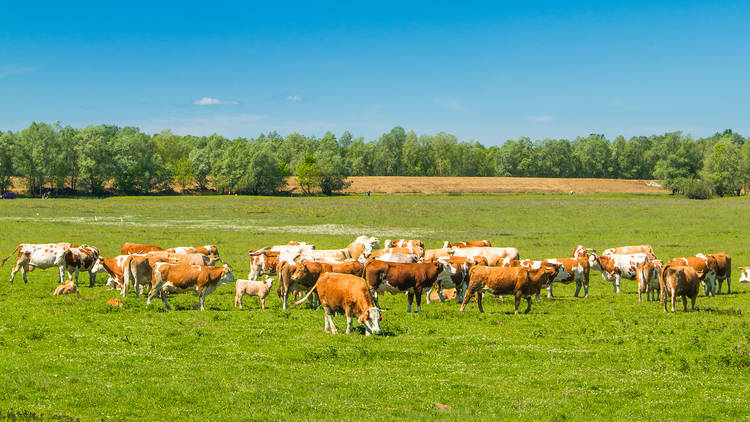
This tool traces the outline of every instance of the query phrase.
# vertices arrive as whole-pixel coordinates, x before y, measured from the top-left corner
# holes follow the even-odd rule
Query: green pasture
[[[385,296],[384,336],[365,337],[360,325],[353,335],[323,334],[323,312],[300,307],[283,311],[275,293],[269,299],[270,308],[262,311],[258,299],[245,297],[245,310],[233,308],[234,285],[225,285],[206,298],[206,311],[193,310],[198,295],[185,293],[168,298],[176,311],[166,312],[158,299],[148,308],[143,297],[129,296],[120,310],[105,303],[119,294],[105,287],[101,275],[95,288],[87,288],[88,276],[83,273],[80,296],[53,297],[57,270],[30,272],[28,285],[19,276],[12,286],[7,281],[14,259],[0,269],[0,417],[154,420],[567,420],[740,420],[750,418],[750,288],[738,283],[737,265],[750,265],[750,199],[694,201],[664,196],[566,195],[442,196],[438,195],[310,198],[250,197],[135,197],[102,199],[0,200],[0,256],[7,256],[18,243],[69,242],[96,245],[105,256],[118,255],[122,242],[153,243],[164,247],[215,244],[240,279],[249,271],[247,250],[294,240],[312,242],[319,248],[340,248],[362,233],[387,238],[421,238],[430,249],[447,240],[490,239],[495,246],[516,246],[524,258],[568,257],[577,243],[600,250],[613,246],[650,243],[661,258],[725,251],[732,255],[735,271],[731,295],[698,298],[696,312],[668,314],[655,303],[638,303],[635,282],[625,280],[619,296],[593,271],[589,299],[573,298],[574,285],[555,287],[556,298],[534,302],[530,315],[512,315],[512,302],[486,298],[485,313],[480,315],[473,300],[463,315],[455,302],[424,304],[422,313],[406,314],[406,295]],[[341,315],[334,319],[342,333],[346,323]]]

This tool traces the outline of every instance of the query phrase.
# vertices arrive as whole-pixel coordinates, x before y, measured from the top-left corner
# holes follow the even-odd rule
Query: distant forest
[[[168,130],[152,135],[141,132],[138,128],[101,125],[79,129],[54,123],[34,123],[19,132],[0,132],[0,191],[25,189],[31,196],[45,193],[94,195],[168,193],[176,187],[185,192],[215,191],[219,193],[273,194],[285,191],[285,177],[296,174],[303,193],[333,193],[346,187],[348,176],[492,176],[657,179],[674,193],[696,198],[744,194],[750,187],[750,141],[729,129],[706,138],[694,139],[679,132],[610,140],[597,133],[574,139],[546,139],[533,141],[526,137],[507,141],[501,146],[486,147],[477,142],[460,141],[452,134],[420,135],[397,126],[372,142],[345,132],[339,136],[329,133],[321,137],[292,134],[283,137],[277,133],[261,134],[257,137],[229,139],[219,135],[205,136],[177,136]]]

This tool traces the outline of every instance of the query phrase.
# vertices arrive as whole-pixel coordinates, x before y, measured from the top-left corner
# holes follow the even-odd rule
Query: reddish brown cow
[[[154,251],[164,251],[165,249],[154,245],[138,244],[127,242],[122,245],[121,251],[121,255],[136,254],[143,254]]]
[[[236,280],[228,265],[221,267],[215,267],[191,265],[161,263],[157,263],[153,270],[152,286],[148,297],[147,304],[149,304],[157,292],[161,297],[166,308],[171,310],[162,287],[172,291],[197,290],[199,298],[198,306],[204,311],[204,305],[205,297],[214,291],[219,286]]]
[[[537,269],[530,269],[522,267],[498,267],[476,266],[470,270],[470,277],[469,286],[462,302],[460,311],[463,312],[472,295],[476,296],[479,311],[483,313],[482,300],[482,294],[485,289],[495,295],[512,294],[515,298],[515,314],[518,315],[518,309],[522,296],[527,298],[527,309],[523,312],[528,313],[531,308],[532,296],[538,294],[541,288],[555,278],[561,267],[557,266],[543,266]]]
[[[459,301],[463,300],[463,295],[468,284],[468,274],[470,269],[476,265],[488,265],[488,260],[481,256],[474,257],[449,257],[422,261],[425,262],[445,262],[452,266],[451,283],[437,284],[435,287],[438,298],[444,303],[445,301],[442,290],[456,288],[456,296]],[[427,302],[429,305],[431,301],[431,295],[432,287],[426,292]]]
[[[688,266],[693,268],[698,275],[699,279],[704,285],[704,296],[713,296],[717,269],[717,262],[715,258],[701,254],[695,256],[675,258],[668,262],[667,265],[680,266]]]
[[[694,305],[698,295],[700,284],[698,272],[691,266],[684,266],[668,264],[663,267],[660,277],[661,302],[664,307],[664,311],[668,313],[666,300],[668,296],[671,301],[671,312],[675,312],[676,297],[681,295],[684,307],[684,311],[687,311],[687,297],[691,298],[691,310],[695,309]]]
[[[455,248],[478,247],[491,247],[491,243],[487,240],[481,240],[479,241],[469,241],[453,242],[445,241],[443,247],[444,248],[450,248],[455,247]]]
[[[365,275],[376,303],[378,306],[377,294],[387,292],[394,294],[408,291],[408,303],[407,312],[410,312],[415,295],[418,308],[416,312],[421,312],[421,297],[424,290],[429,288],[438,282],[442,284],[451,282],[452,267],[448,264],[440,262],[430,263],[396,263],[373,260],[368,260],[365,266]]]
[[[248,275],[248,279],[257,281],[260,276],[265,274],[272,275],[276,273],[276,268],[279,262],[279,257],[281,252],[277,251],[259,250],[250,250],[248,253],[250,261],[250,271]]]
[[[727,280],[727,294],[731,294],[731,256],[724,252],[714,254],[706,254],[705,256],[713,258],[716,262],[715,275],[718,282],[718,287],[714,284],[715,289],[713,294],[721,294],[723,280]],[[703,254],[698,254],[697,256],[701,256]]]
[[[338,332],[333,322],[333,316],[336,312],[345,314],[347,319],[347,334],[351,333],[353,317],[357,316],[359,322],[365,324],[366,330],[366,335],[375,334],[380,334],[379,323],[381,318],[379,309],[373,305],[373,300],[365,280],[360,277],[348,274],[330,273],[324,273],[303,299],[294,304],[295,306],[304,302],[316,290],[324,310],[325,327],[323,332],[337,334]]]
[[[639,303],[642,303],[642,293],[646,291],[647,301],[654,301],[659,300],[660,289],[659,284],[659,275],[661,268],[661,261],[652,261],[650,262],[642,262],[638,264],[637,269],[638,295]]]

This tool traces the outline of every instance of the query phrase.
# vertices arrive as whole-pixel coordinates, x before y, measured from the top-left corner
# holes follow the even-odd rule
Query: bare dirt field
[[[669,191],[661,187],[657,181],[647,180],[601,179],[571,178],[529,178],[507,177],[435,177],[365,176],[363,177],[351,177],[352,185],[343,192],[354,194],[361,194],[368,190],[376,194],[446,193],[568,193],[572,191],[579,194],[602,193],[638,193],[649,194],[669,193]],[[296,178],[292,177],[288,181],[288,188],[296,187]]]

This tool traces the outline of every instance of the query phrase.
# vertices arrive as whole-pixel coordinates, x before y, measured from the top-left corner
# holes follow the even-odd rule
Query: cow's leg
[[[199,297],[199,301],[198,304],[200,308],[201,311],[204,311],[204,304],[205,296],[205,292],[203,288],[199,288],[199,292],[198,293]]]
[[[615,279],[615,293],[620,293],[621,291],[620,285],[621,281],[621,276],[618,274]]]
[[[718,278],[717,279],[717,285],[716,294],[719,295],[721,294],[722,286],[724,279]]]
[[[422,312],[421,307],[422,291],[420,290],[415,292],[417,308],[417,313]]]
[[[96,282],[96,273],[94,273],[90,271],[88,271],[89,277],[89,287],[94,287]]]
[[[697,295],[691,297],[691,311],[694,311],[695,309],[695,304],[697,297]]]
[[[549,298],[553,298],[552,285],[552,283],[550,283],[550,284],[547,288],[548,294],[547,292],[547,297]]]
[[[516,291],[515,293],[514,300],[514,315],[518,315],[519,314],[518,310],[520,303],[521,297],[521,293],[520,291]]]
[[[59,271],[59,284],[62,284],[64,281],[65,272],[63,266],[60,266],[58,267]],[[77,279],[76,281],[76,287],[77,285]]]
[[[371,296],[373,297],[373,301],[376,307],[380,309],[379,303],[378,300],[378,294],[376,290],[375,289],[371,289]]]
[[[168,303],[166,298],[166,294],[160,289],[159,294],[167,310],[172,310],[171,306]]]
[[[243,291],[239,290],[236,293],[234,303],[234,307],[239,307],[241,310],[242,308],[242,304],[241,300],[243,295]]]
[[[683,309],[684,312],[687,312],[687,297],[684,295],[682,295]]]
[[[473,292],[472,288],[476,286],[474,285],[470,285],[472,286],[467,286],[467,288],[461,301],[461,303],[460,312],[464,312],[466,306],[470,300]]]
[[[16,273],[21,269],[23,270],[22,274],[24,279],[24,282],[26,282],[25,269],[25,265],[19,265],[19,260],[12,269],[10,278],[9,283],[12,284],[14,280]]]
[[[436,291],[441,303],[445,303],[445,299],[443,294],[442,293],[442,289],[439,289]],[[429,292],[427,292],[426,295],[427,300],[427,304],[431,303],[430,302]]]
[[[156,286],[152,285],[152,287],[147,298],[147,305],[150,305],[151,301],[153,298],[161,288],[161,286]],[[159,287],[158,289],[156,288]]]
[[[330,333],[334,334],[338,334],[338,332],[333,321],[333,313],[332,313],[330,308],[328,307],[324,307],[325,312],[329,322],[330,332]]]
[[[676,290],[673,290],[671,297],[671,309],[672,313],[675,313],[676,295]]]
[[[287,288],[283,289],[283,293],[282,297],[283,303],[282,308],[285,310],[287,310],[287,306],[289,291],[290,290],[287,285]]]
[[[642,291],[639,285],[638,290],[638,297],[639,303],[642,303]],[[648,296],[648,291],[647,294],[647,301],[649,301]]]
[[[483,308],[482,303],[483,295],[481,290],[480,290],[476,292],[476,299],[478,307],[480,313],[483,313]]]
[[[407,295],[408,297],[408,302],[407,313],[410,313],[412,308],[412,304],[414,299],[414,293],[410,292],[409,291]]]
[[[728,276],[726,280],[727,282],[727,294],[731,294],[731,276]]]
[[[324,307],[324,331],[325,333],[329,333],[330,332],[329,323],[329,319],[328,308],[326,307]]]
[[[352,327],[352,322],[353,318],[351,312],[347,310],[345,313],[346,316],[347,326],[345,333],[350,335]]]
[[[584,298],[586,298],[588,297],[589,285],[589,273],[587,269],[584,273],[583,285],[584,289]]]
[[[259,297],[261,304],[261,308],[264,309],[265,309],[265,298],[266,297],[263,296]]]
[[[531,308],[532,299],[531,296],[527,296],[527,307],[524,313],[527,314],[530,312]]]
[[[581,281],[576,281],[576,291],[575,289],[574,297],[578,297],[579,293],[581,289],[582,285]]]

